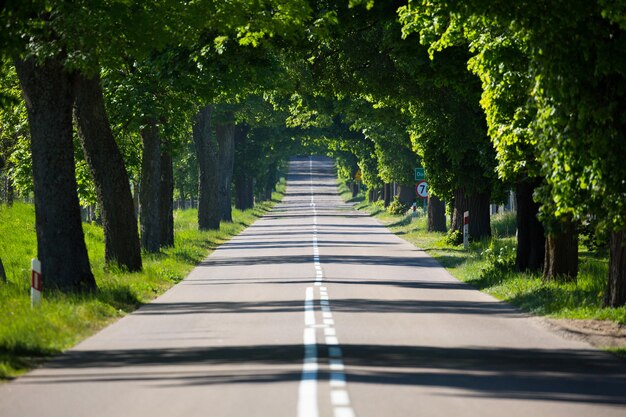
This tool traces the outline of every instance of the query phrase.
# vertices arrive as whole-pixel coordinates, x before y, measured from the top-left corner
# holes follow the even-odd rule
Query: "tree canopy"
[[[515,188],[529,211],[525,216],[542,221],[538,239],[585,227],[600,240],[611,241],[612,266],[607,304],[626,304],[623,233],[626,229],[625,101],[626,87],[626,21],[621,1],[550,0],[532,3],[477,0],[448,1],[274,0],[128,2],[124,0],[84,0],[77,2],[35,0],[30,2],[6,1],[0,7],[3,30],[0,34],[0,170],[7,183],[2,196],[33,193],[40,206],[44,199],[42,172],[60,170],[77,181],[62,191],[77,217],[79,204],[103,206],[102,178],[96,176],[94,150],[85,145],[88,124],[77,109],[87,79],[104,102],[98,118],[110,133],[110,152],[120,153],[120,169],[139,191],[153,190],[162,203],[176,198],[206,200],[208,186],[227,206],[214,221],[227,220],[233,184],[237,204],[267,197],[280,166],[291,153],[324,152],[336,159],[339,174],[352,183],[361,182],[375,197],[396,182],[406,203],[415,199],[413,168],[425,167],[432,193],[450,203],[454,214],[452,229],[459,230],[463,210],[478,212],[471,234],[478,240],[490,234],[488,204],[500,200],[506,188]],[[538,262],[519,262],[519,268],[537,268],[544,261]],[[64,105],[54,106],[44,118],[40,112],[54,101]],[[54,148],[59,161],[40,156]],[[526,246],[524,228],[520,222],[520,247]],[[82,240],[79,230],[67,240]],[[141,223],[150,215],[142,212]]]

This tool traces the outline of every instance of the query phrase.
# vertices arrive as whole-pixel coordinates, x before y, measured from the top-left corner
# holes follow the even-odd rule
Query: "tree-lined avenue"
[[[619,360],[584,343],[560,337],[535,319],[454,279],[429,256],[392,234],[374,219],[356,212],[338,198],[333,162],[321,157],[292,159],[286,196],[280,205],[234,239],[219,248],[172,290],[33,372],[0,387],[0,416],[12,416],[295,416],[363,416],[623,416],[626,410],[626,367]],[[314,349],[305,350],[307,330],[315,336]],[[306,356],[316,364],[316,372],[306,372]],[[304,402],[316,407],[297,407]]]

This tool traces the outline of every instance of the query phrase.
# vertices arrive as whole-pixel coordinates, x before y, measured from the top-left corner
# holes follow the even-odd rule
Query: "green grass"
[[[36,238],[34,224],[34,206],[17,202],[11,207],[0,205],[0,256],[6,268],[8,283],[0,283],[0,379],[8,379],[17,376],[50,357],[70,347],[93,333],[159,295],[184,278],[196,264],[206,257],[211,250],[240,232],[269,210],[283,195],[285,187],[282,183],[270,202],[264,202],[245,212],[233,210],[233,223],[222,223],[220,230],[203,232],[197,230],[197,210],[175,211],[175,247],[163,249],[159,254],[144,254],[144,270],[139,273],[128,273],[115,268],[104,268],[104,242],[102,228],[92,224],[84,224],[85,237],[91,264],[99,289],[93,294],[69,295],[58,292],[44,292],[42,303],[38,308],[30,309],[30,259],[36,255]]]
[[[602,302],[608,274],[608,260],[581,247],[578,280],[574,283],[543,282],[540,274],[521,273],[514,271],[516,241],[515,236],[515,218],[510,212],[492,216],[492,228],[493,238],[480,242],[473,242],[466,252],[462,245],[454,246],[447,243],[443,233],[426,232],[426,217],[422,215],[415,220],[407,216],[388,214],[380,205],[367,203],[361,198],[355,208],[369,212],[383,222],[390,230],[428,253],[437,260],[455,277],[481,290],[531,313],[556,318],[609,320],[626,325],[626,307],[614,308],[603,308]],[[345,190],[340,186],[341,195],[346,199]]]

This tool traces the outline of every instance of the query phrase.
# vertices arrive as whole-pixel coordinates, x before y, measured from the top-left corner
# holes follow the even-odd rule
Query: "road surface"
[[[458,282],[423,252],[391,234],[375,220],[350,209],[338,198],[331,161],[324,158],[300,158],[291,162],[287,195],[276,209],[208,257],[185,280],[158,299],[122,319],[41,368],[0,387],[0,417],[139,416],[249,416],[333,417],[431,416],[626,416],[626,370],[624,363],[581,342],[564,339],[513,308]]]

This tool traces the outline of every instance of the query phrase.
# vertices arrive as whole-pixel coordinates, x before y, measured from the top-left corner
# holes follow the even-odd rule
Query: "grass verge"
[[[8,283],[0,283],[0,304],[3,313],[0,317],[0,380],[13,378],[68,348],[110,323],[163,293],[186,276],[196,264],[206,257],[214,248],[236,235],[272,208],[274,204],[283,198],[285,187],[284,182],[273,195],[272,200],[258,204],[254,209],[243,211],[233,210],[233,223],[222,223],[219,231],[197,231],[197,210],[175,210],[175,245],[156,254],[143,254],[143,272],[130,273],[114,268],[104,268],[104,240],[102,228],[93,224],[84,224],[84,232],[92,268],[99,288],[94,294],[80,295],[70,295],[57,292],[44,293],[42,303],[38,308],[30,309],[30,259],[36,256],[36,239],[34,223],[34,206],[18,202],[11,207],[0,206],[0,256],[6,268]]]
[[[466,252],[462,246],[454,246],[446,243],[445,234],[427,232],[426,217],[422,215],[416,219],[401,215],[392,215],[386,212],[379,203],[370,204],[361,196],[353,197],[348,189],[340,184],[340,193],[346,201],[354,203],[356,209],[366,211],[376,217],[394,233],[425,251],[442,264],[453,276],[497,298],[508,302],[530,313],[554,318],[610,320],[620,324],[626,324],[626,307],[614,308],[603,308],[602,303],[608,272],[608,262],[606,258],[589,251],[585,247],[580,247],[579,275],[576,283],[543,282],[540,274],[521,273],[514,270],[516,243],[515,237],[514,218],[510,214],[506,214],[492,216],[492,232],[494,237],[488,240],[472,243]]]

